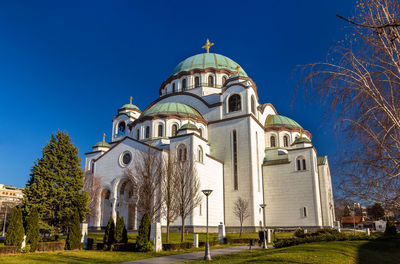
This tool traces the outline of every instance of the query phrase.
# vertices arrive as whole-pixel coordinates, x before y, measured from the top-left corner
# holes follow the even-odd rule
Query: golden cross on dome
[[[236,66],[237,72],[238,75],[239,73],[239,71],[241,67],[238,65]]]
[[[106,134],[104,132],[103,137],[103,142],[105,142],[105,140]]]
[[[132,104],[132,95],[130,98],[130,104]]]
[[[214,45],[214,43],[210,43],[209,39],[208,38],[206,43],[202,48],[206,49],[207,53],[209,53],[209,51],[210,47]]]

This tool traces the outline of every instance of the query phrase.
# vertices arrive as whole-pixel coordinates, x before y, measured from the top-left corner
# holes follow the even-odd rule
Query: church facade
[[[271,103],[259,103],[257,86],[244,70],[236,62],[222,55],[208,52],[210,44],[206,44],[207,52],[192,56],[179,63],[168,78],[161,85],[158,98],[142,111],[131,102],[120,107],[112,122],[112,137],[110,142],[103,141],[96,144],[91,152],[86,153],[85,169],[102,178],[103,188],[98,206],[96,217],[90,221],[89,225],[95,227],[105,227],[110,216],[123,215],[129,229],[137,229],[140,219],[132,193],[132,185],[124,176],[124,170],[128,167],[132,168],[137,154],[146,150],[149,145],[161,155],[184,153],[188,159],[194,160],[201,189],[213,189],[212,193],[209,197],[209,225],[216,228],[222,221],[228,232],[236,230],[240,225],[238,218],[234,215],[234,205],[239,197],[248,202],[250,216],[243,222],[247,231],[256,231],[264,224],[272,228],[288,228],[305,227],[309,228],[334,227],[334,207],[329,162],[326,156],[319,157],[312,141],[312,135],[294,120],[279,114]],[[188,230],[203,231],[206,224],[206,202],[205,197],[202,202],[185,221]],[[179,217],[172,225],[177,227],[181,225]],[[260,204],[265,204],[265,220]]]

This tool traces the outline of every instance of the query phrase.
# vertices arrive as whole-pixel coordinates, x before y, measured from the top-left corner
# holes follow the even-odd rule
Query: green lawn
[[[286,248],[262,250],[258,249],[235,254],[222,256],[213,258],[213,263],[227,263],[231,264],[240,263],[305,263],[309,264],[330,263],[334,264],[339,263],[343,263],[354,264],[358,263],[362,264],[391,263],[400,263],[400,240],[392,240],[388,241],[346,241],[324,242],[305,244]],[[204,261],[192,261],[191,263],[204,263]]]

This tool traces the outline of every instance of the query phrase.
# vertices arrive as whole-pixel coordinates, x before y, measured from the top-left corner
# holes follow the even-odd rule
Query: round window
[[[121,157],[121,164],[124,166],[128,165],[131,161],[132,160],[132,156],[130,152],[124,152]]]

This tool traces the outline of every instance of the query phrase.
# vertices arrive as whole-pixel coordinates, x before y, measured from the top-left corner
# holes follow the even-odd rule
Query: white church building
[[[227,232],[234,231],[241,225],[234,213],[234,202],[240,197],[248,202],[250,215],[244,222],[246,231],[256,231],[264,224],[271,228],[290,228],[303,227],[307,228],[334,227],[334,206],[330,170],[327,156],[318,157],[316,149],[312,142],[312,135],[294,120],[278,114],[272,103],[259,103],[257,86],[238,63],[220,54],[209,53],[209,49],[212,44],[207,41],[206,52],[189,57],[178,64],[159,89],[159,97],[142,111],[131,102],[122,106],[112,121],[112,137],[110,142],[103,141],[96,144],[91,152],[86,153],[85,169],[102,178],[104,186],[98,208],[98,216],[88,224],[93,227],[105,227],[110,216],[123,215],[129,229],[138,229],[140,218],[132,194],[132,185],[124,176],[124,170],[128,167],[133,168],[134,158],[137,152],[146,151],[149,145],[163,155],[170,153],[177,154],[181,150],[190,159],[194,160],[202,189],[213,189],[212,193],[209,197],[209,224],[214,230],[221,222],[225,225]],[[206,197],[186,220],[185,224],[188,230],[202,232],[206,224]],[[170,226],[180,228],[180,218]],[[264,220],[260,204],[266,204]]]

